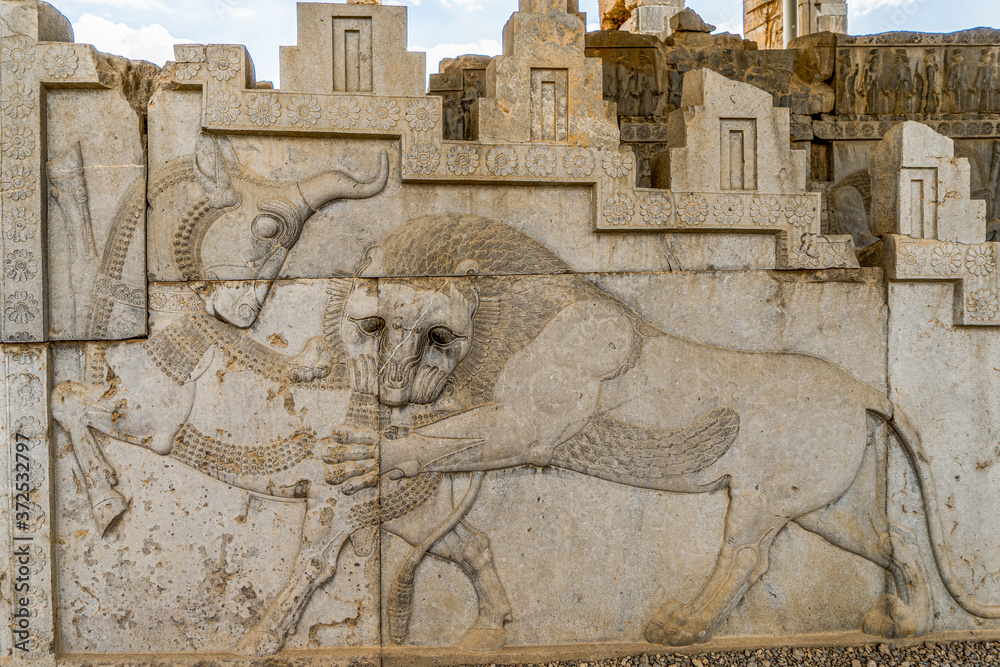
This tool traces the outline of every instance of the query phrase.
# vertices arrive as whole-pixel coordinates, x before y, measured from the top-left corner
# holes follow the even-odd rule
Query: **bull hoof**
[[[863,623],[863,629],[866,634],[892,639],[923,636],[929,632],[920,621],[920,615],[913,609],[905,604],[896,595],[883,595],[866,616]]]
[[[474,652],[487,652],[498,651],[504,648],[506,641],[506,634],[504,630],[500,629],[485,628],[473,626],[462,638],[457,645],[459,649]]]
[[[283,639],[276,634],[265,630],[257,629],[253,629],[244,636],[233,651],[238,654],[250,657],[264,657],[272,655],[278,652],[283,647]]]
[[[689,615],[682,604],[676,601],[670,601],[664,605],[658,613],[650,620],[645,629],[644,634],[649,643],[668,646],[686,646],[698,643],[704,643],[710,640],[713,634],[710,621],[697,615]]]
[[[124,497],[116,491],[112,491],[112,495],[106,499],[95,503],[92,507],[92,514],[99,529],[100,529],[102,538],[110,530],[125,513],[128,508],[128,503]]]

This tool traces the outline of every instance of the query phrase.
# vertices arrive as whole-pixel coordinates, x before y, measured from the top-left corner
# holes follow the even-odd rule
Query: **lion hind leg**
[[[866,514],[833,505],[796,519],[796,523],[805,529],[822,537],[834,545],[864,558],[883,568],[891,575],[895,593],[884,593],[864,618],[863,629],[867,634],[889,638],[917,637],[929,634],[933,628],[934,605],[927,570],[920,555],[915,537],[909,529],[891,523],[880,508],[873,506]]]

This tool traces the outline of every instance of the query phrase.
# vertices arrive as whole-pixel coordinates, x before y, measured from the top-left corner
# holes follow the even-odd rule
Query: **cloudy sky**
[[[278,82],[278,46],[296,44],[294,0],[48,0],[73,21],[77,41],[94,43],[100,50],[162,64],[172,57],[172,44],[183,42],[216,43],[240,43],[248,45],[260,79]],[[499,54],[502,25],[517,6],[517,0],[386,0],[386,4],[401,4],[409,6],[409,49],[427,52],[428,69],[436,72],[439,59],[466,53]],[[858,34],[898,30],[945,32],[983,25],[1000,26],[1000,2],[996,0],[849,0],[851,33]],[[687,0],[688,5],[721,30],[741,32],[741,0]],[[598,22],[597,0],[580,0],[581,10],[586,11],[593,30]]]

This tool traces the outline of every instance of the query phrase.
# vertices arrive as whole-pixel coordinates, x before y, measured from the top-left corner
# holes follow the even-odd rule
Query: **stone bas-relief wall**
[[[524,0],[504,30],[505,53],[495,59],[460,58],[447,64],[424,95],[421,54],[406,53],[406,8],[364,4],[301,4],[298,45],[282,50],[282,90],[257,82],[247,49],[228,44],[182,45],[162,71],[76,45],[64,17],[36,0],[3,0],[0,39],[0,159],[4,262],[2,468],[10,495],[0,607],[11,623],[0,647],[11,664],[178,662],[207,659],[233,664],[505,663],[712,645],[880,641],[1000,632],[993,574],[997,521],[981,500],[993,496],[992,340],[1000,320],[996,259],[969,162],[951,140],[924,125],[899,123],[869,150],[870,241],[859,255],[854,235],[830,233],[794,113],[753,82],[752,49],[720,74],[690,59],[668,79],[641,48],[627,57],[646,74],[608,97],[609,63],[572,1]],[[627,102],[665,118],[657,150],[632,151],[618,114]],[[782,94],[820,107],[834,99],[832,88],[791,59]],[[680,10],[672,19],[672,38],[711,51],[715,42],[696,14]]]

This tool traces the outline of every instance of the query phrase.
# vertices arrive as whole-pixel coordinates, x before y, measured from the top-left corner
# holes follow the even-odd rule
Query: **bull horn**
[[[389,163],[386,151],[381,151],[379,174],[372,180],[367,182],[361,181],[344,172],[333,170],[322,173],[299,182],[298,187],[303,199],[312,211],[317,211],[330,202],[341,199],[363,199],[372,197],[382,192],[387,183],[389,172]]]

